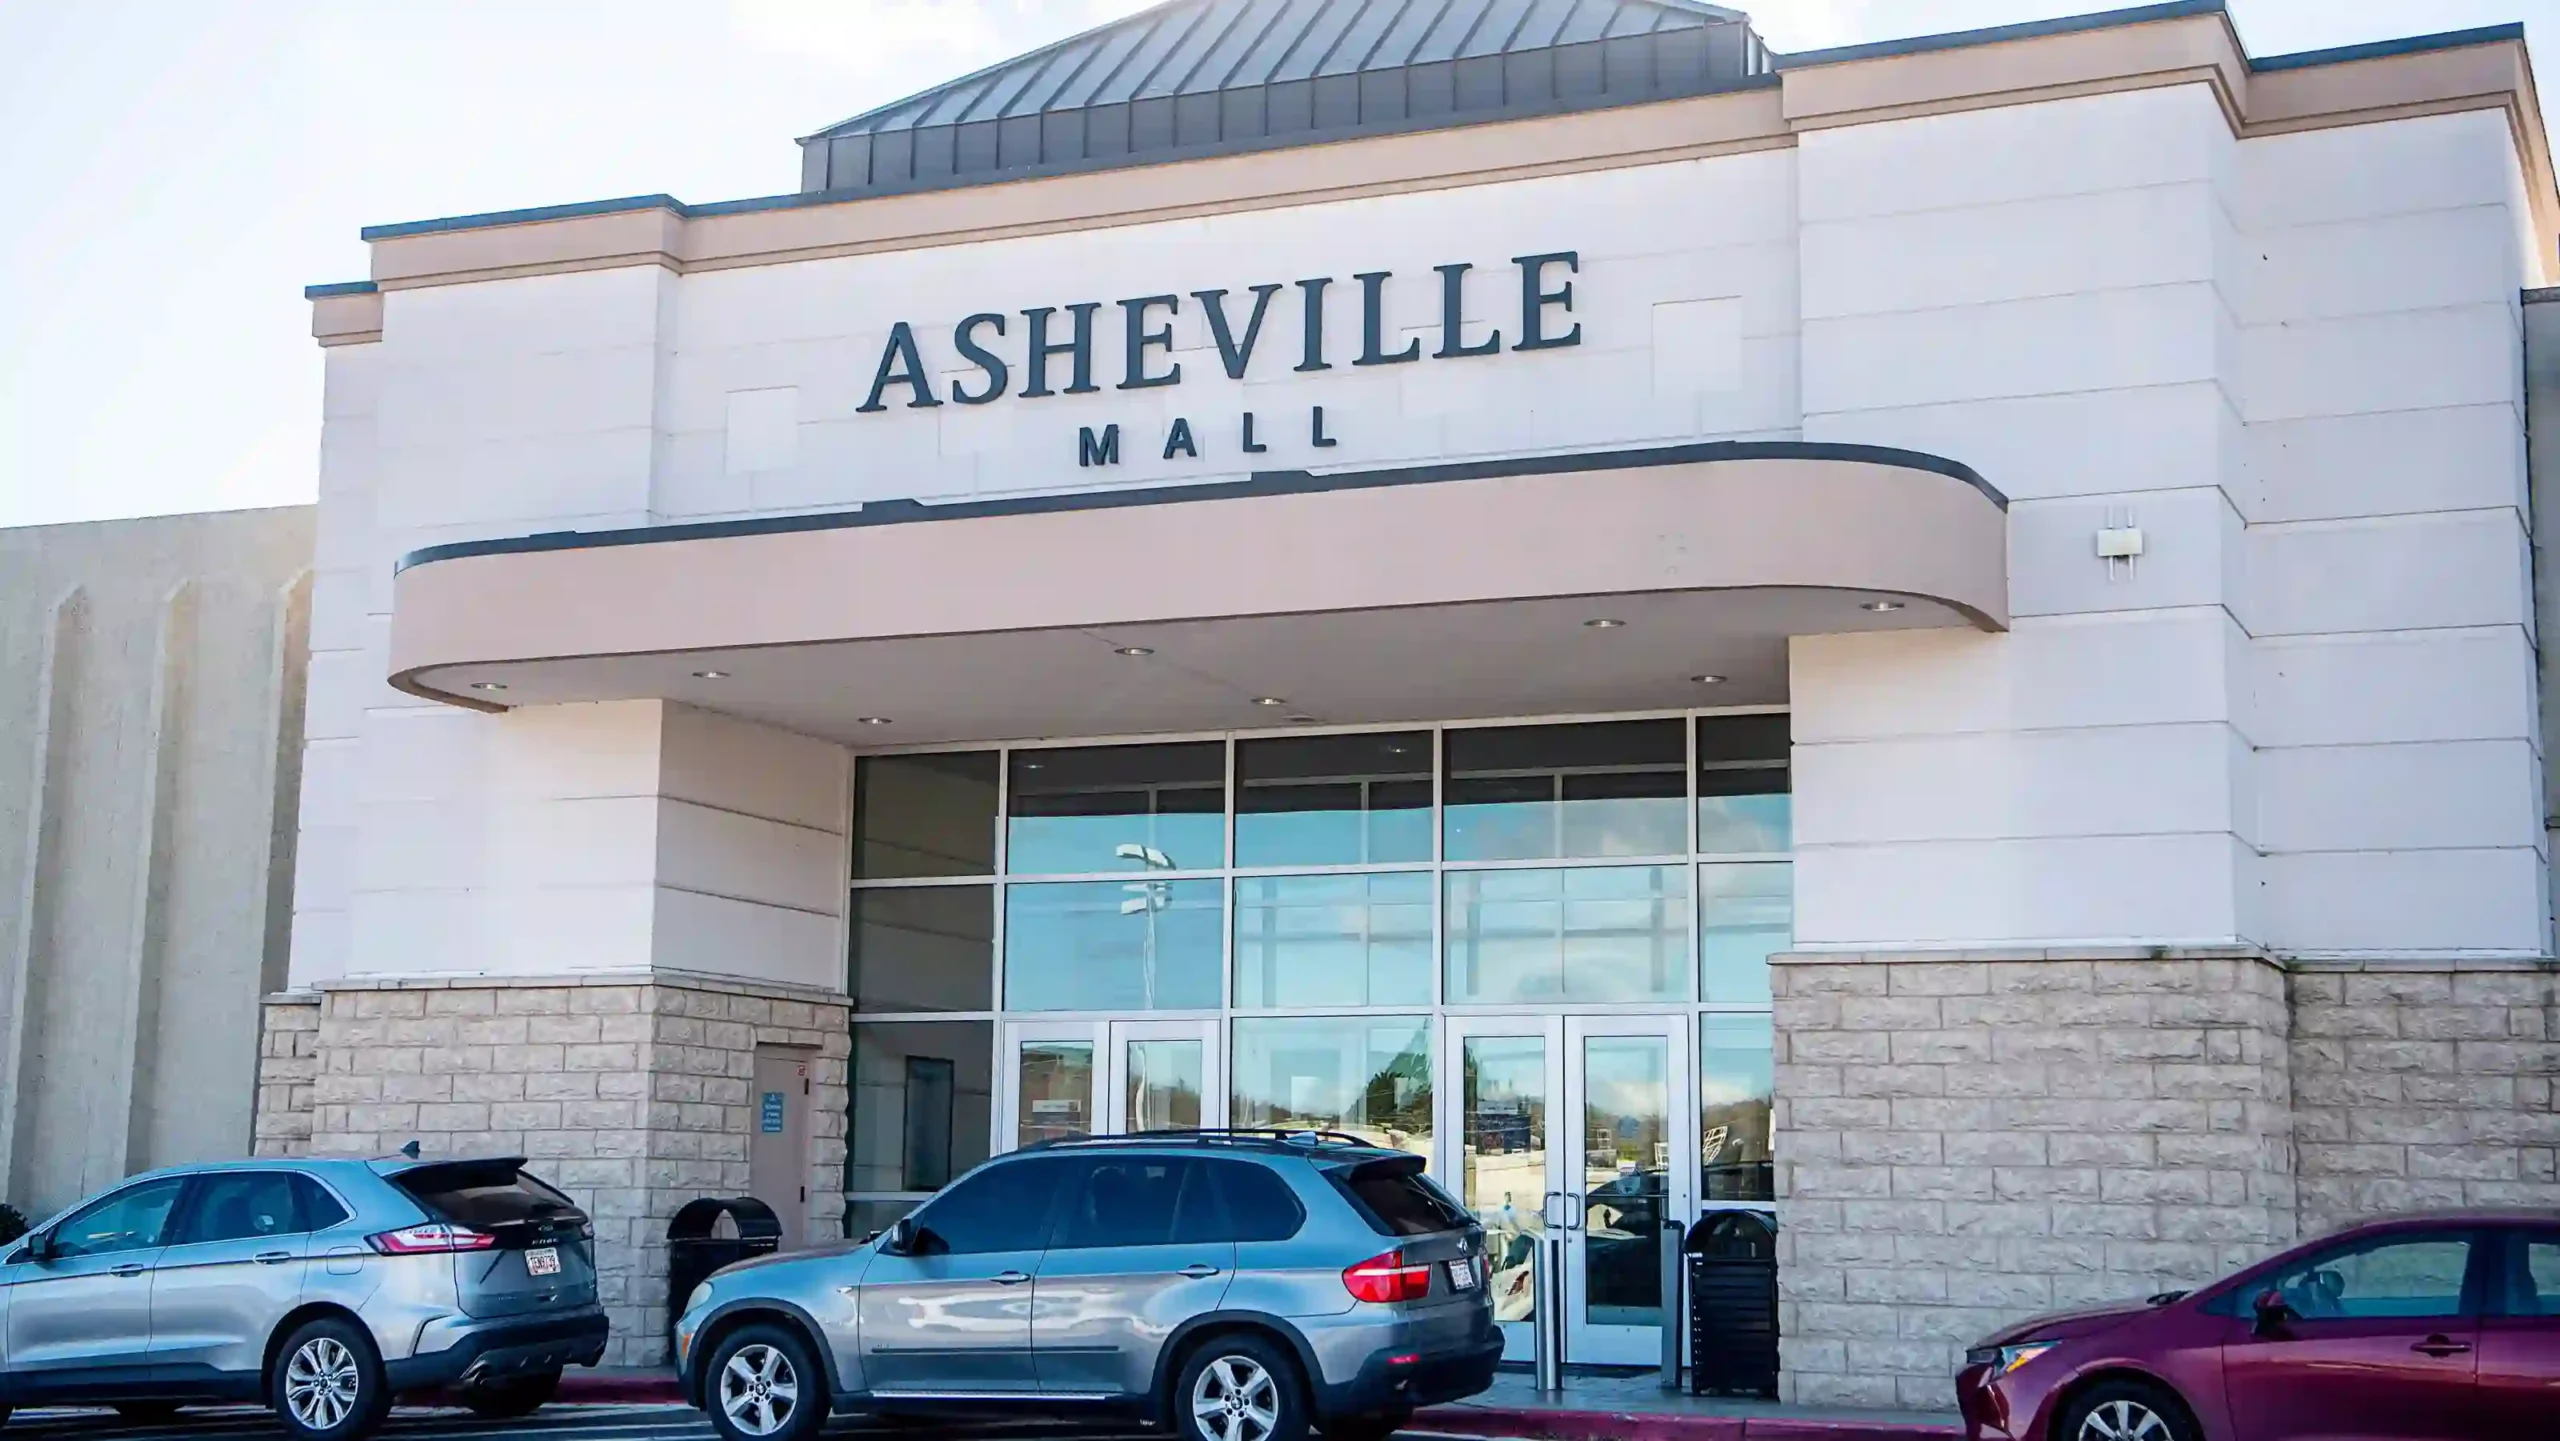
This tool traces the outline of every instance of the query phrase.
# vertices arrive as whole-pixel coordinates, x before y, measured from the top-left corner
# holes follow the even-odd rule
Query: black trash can
[[[1710,1212],[1690,1229],[1686,1243],[1691,1325],[1691,1390],[1698,1394],[1737,1394],[1776,1398],[1779,1366],[1778,1298],[1774,1222],[1760,1211],[1739,1209]]]
[[[674,1325],[692,1291],[721,1267],[778,1250],[781,1232],[777,1216],[767,1206],[749,1196],[725,1199],[701,1198],[682,1206],[668,1226],[669,1256],[668,1327],[669,1355],[672,1359]]]

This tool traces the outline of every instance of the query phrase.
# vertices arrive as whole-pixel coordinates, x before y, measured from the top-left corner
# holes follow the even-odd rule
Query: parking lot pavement
[[[711,1441],[714,1432],[700,1412],[680,1406],[553,1406],[523,1420],[485,1421],[457,1409],[397,1409],[380,1434],[382,1441],[481,1441],[520,1436],[549,1441]],[[285,1434],[270,1412],[246,1407],[188,1409],[177,1421],[143,1426],[128,1423],[109,1411],[51,1410],[20,1412],[6,1427],[7,1438],[60,1438],[64,1441],[193,1441],[197,1438],[236,1438],[240,1441],[279,1441]],[[982,1438],[993,1441],[1143,1441],[1139,1433],[1034,1424],[961,1423],[930,1427],[884,1427],[849,1418],[832,1423],[828,1435],[886,1441],[890,1438]]]

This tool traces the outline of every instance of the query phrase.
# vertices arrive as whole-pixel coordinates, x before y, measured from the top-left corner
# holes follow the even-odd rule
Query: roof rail
[[[1300,1147],[1345,1146],[1385,1150],[1379,1143],[1348,1133],[1317,1129],[1270,1127],[1199,1127],[1160,1129],[1115,1134],[1062,1137],[1039,1141],[1017,1149],[1024,1151],[1111,1144],[1159,1144],[1172,1141],[1251,1141]]]

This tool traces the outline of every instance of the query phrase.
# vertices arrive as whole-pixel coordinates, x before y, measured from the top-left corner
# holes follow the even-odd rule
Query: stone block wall
[[[1809,1405],[1948,1407],[1963,1347],[1998,1325],[2041,1311],[2192,1285],[2292,1240],[2295,1212],[2284,973],[2250,952],[2129,952],[2114,954],[2024,952],[1914,957],[1819,954],[1782,957],[1773,969],[1776,1017],[1775,1128],[1784,1396]]]
[[[318,1048],[322,1004],[317,993],[282,993],[267,997],[262,1004],[261,1032],[253,1129],[253,1154],[264,1158],[307,1155],[312,1131],[319,1061]]]
[[[415,1139],[427,1153],[523,1154],[595,1218],[601,1293],[615,1329],[606,1364],[647,1365],[665,1361],[666,1226],[680,1204],[703,1195],[739,1195],[748,1191],[754,1055],[757,1045],[801,1047],[813,1054],[809,1234],[831,1236],[841,1227],[849,1046],[846,1005],[842,997],[710,978],[650,976],[330,984],[318,1008],[308,1151],[315,1155],[384,1155]]]
[[[2554,1085],[2560,1078],[2560,971],[2546,965],[2327,966],[2297,962],[2289,979],[2294,1022],[2291,1046],[2303,1233],[2312,1236],[2378,1213],[2415,1208],[2513,1205],[2560,1208],[2560,1111],[2554,1108]]]

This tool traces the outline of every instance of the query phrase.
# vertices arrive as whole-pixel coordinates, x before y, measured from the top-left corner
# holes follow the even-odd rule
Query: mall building
[[[327,373],[287,959],[265,998],[253,1132],[266,1152],[521,1151],[595,1210],[623,1362],[660,1353],[667,1219],[684,1199],[752,1191],[802,1244],[881,1227],[988,1153],[1072,1133],[1205,1124],[1343,1129],[1416,1151],[1502,1236],[1565,1228],[1572,1358],[1651,1360],[1659,1217],[1760,1200],[1780,1212],[1786,1394],[1805,1403],[1944,1405],[1963,1345],[2023,1313],[2194,1284],[2303,1235],[2400,1207],[2560,1201],[2560,1067],[2527,416],[2560,364],[2560,202],[2520,27],[2253,56],[2216,0],[1817,53],[1772,54],[1740,13],[1686,0],[1176,0],[802,138],[800,194],[696,206],[658,195],[372,228],[370,279],[310,291]]]

